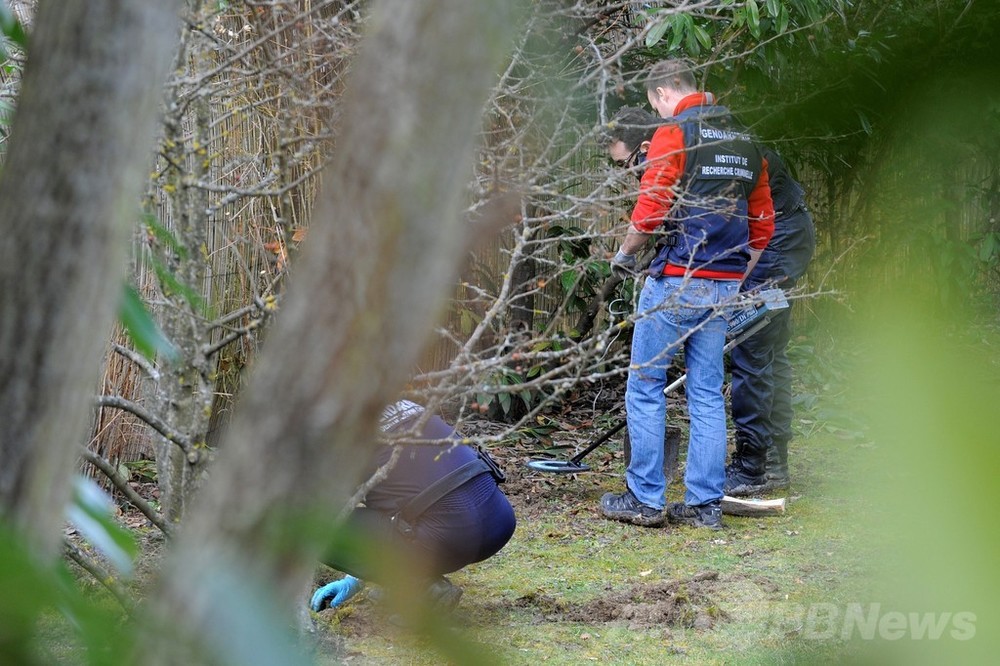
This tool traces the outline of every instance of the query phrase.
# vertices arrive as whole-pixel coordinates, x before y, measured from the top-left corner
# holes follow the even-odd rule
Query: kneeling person
[[[450,583],[443,575],[493,556],[511,539],[516,523],[513,507],[498,486],[503,475],[492,461],[477,449],[457,443],[453,445],[403,444],[397,460],[385,477],[368,491],[361,506],[355,509],[347,520],[348,532],[360,535],[380,550],[386,548],[398,553],[426,589],[426,599],[443,607],[454,607],[461,595],[461,589]],[[360,591],[364,580],[379,582],[384,573],[352,549],[345,548],[328,555],[326,564],[349,575],[316,589],[310,607],[315,611],[342,604]],[[403,399],[383,411],[381,427],[385,433],[403,433],[413,428],[425,411],[420,405]],[[429,416],[419,432],[420,439],[442,440],[454,437],[454,429],[437,416]],[[368,472],[368,477],[390,460],[395,446],[386,443],[378,448]]]

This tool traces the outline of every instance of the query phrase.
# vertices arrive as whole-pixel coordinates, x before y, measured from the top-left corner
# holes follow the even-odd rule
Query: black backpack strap
[[[433,483],[413,498],[391,518],[392,523],[405,535],[409,535],[412,531],[413,522],[431,506],[445,496],[479,474],[491,472],[491,468],[478,456],[473,460],[468,462],[450,472]]]

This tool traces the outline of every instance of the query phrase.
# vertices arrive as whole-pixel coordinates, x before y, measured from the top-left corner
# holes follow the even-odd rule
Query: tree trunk
[[[159,0],[94,0],[82,4],[43,0],[39,4],[7,161],[0,175],[0,358],[0,413],[4,414],[4,427],[0,435],[0,509],[46,557],[57,554],[64,504],[69,496],[75,446],[84,440],[93,395],[98,387],[101,358],[122,290],[128,235],[136,216],[136,203],[147,168],[162,87],[176,40],[178,2]]]
[[[176,360],[163,364],[160,378],[152,392],[157,410],[168,424],[185,435],[197,450],[191,456],[164,436],[155,435],[154,444],[161,512],[168,523],[176,524],[180,522],[201,478],[208,459],[205,449],[213,407],[215,360],[203,351],[212,341],[208,311],[209,296],[203,296],[208,268],[208,191],[194,184],[206,178],[210,161],[208,157],[210,113],[205,96],[183,99],[179,84],[170,87],[163,149],[166,185],[163,189],[169,202],[170,222],[174,243],[157,243],[151,249],[171,278],[166,284],[161,278],[157,284],[164,307],[158,308],[160,324],[165,335],[179,349]],[[182,38],[177,67],[188,79],[196,80],[201,70],[208,68],[205,51],[191,38]],[[188,0],[187,17],[199,17],[195,1]]]
[[[322,551],[329,528],[357,484],[382,406],[392,399],[416,360],[455,276],[468,240],[461,216],[483,104],[516,24],[509,1],[394,0],[376,4],[365,45],[355,63],[343,101],[341,132],[310,227],[310,235],[290,281],[286,301],[268,339],[212,471],[212,481],[186,519],[155,602],[154,613],[204,645],[218,645],[219,636],[210,634],[222,616],[244,612],[229,594],[255,587],[276,593],[275,608],[289,618]],[[157,649],[144,648],[169,664],[183,643],[159,635]],[[251,629],[225,637],[233,648],[250,646],[256,637]],[[311,532],[295,528],[318,516],[329,524]]]

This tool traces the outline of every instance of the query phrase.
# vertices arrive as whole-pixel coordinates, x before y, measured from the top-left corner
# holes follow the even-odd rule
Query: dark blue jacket
[[[815,230],[812,217],[806,206],[804,189],[792,176],[780,155],[770,148],[763,148],[763,154],[768,163],[769,180],[775,212],[775,224],[774,233],[748,280],[750,286],[770,280],[783,281],[784,286],[789,287],[804,274],[815,250]]]

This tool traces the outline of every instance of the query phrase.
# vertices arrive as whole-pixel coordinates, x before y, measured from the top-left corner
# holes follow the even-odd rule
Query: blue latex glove
[[[344,603],[358,593],[364,586],[363,581],[350,575],[346,575],[343,579],[332,582],[317,589],[311,599],[310,606],[313,611],[319,611],[326,607],[334,608]]]

